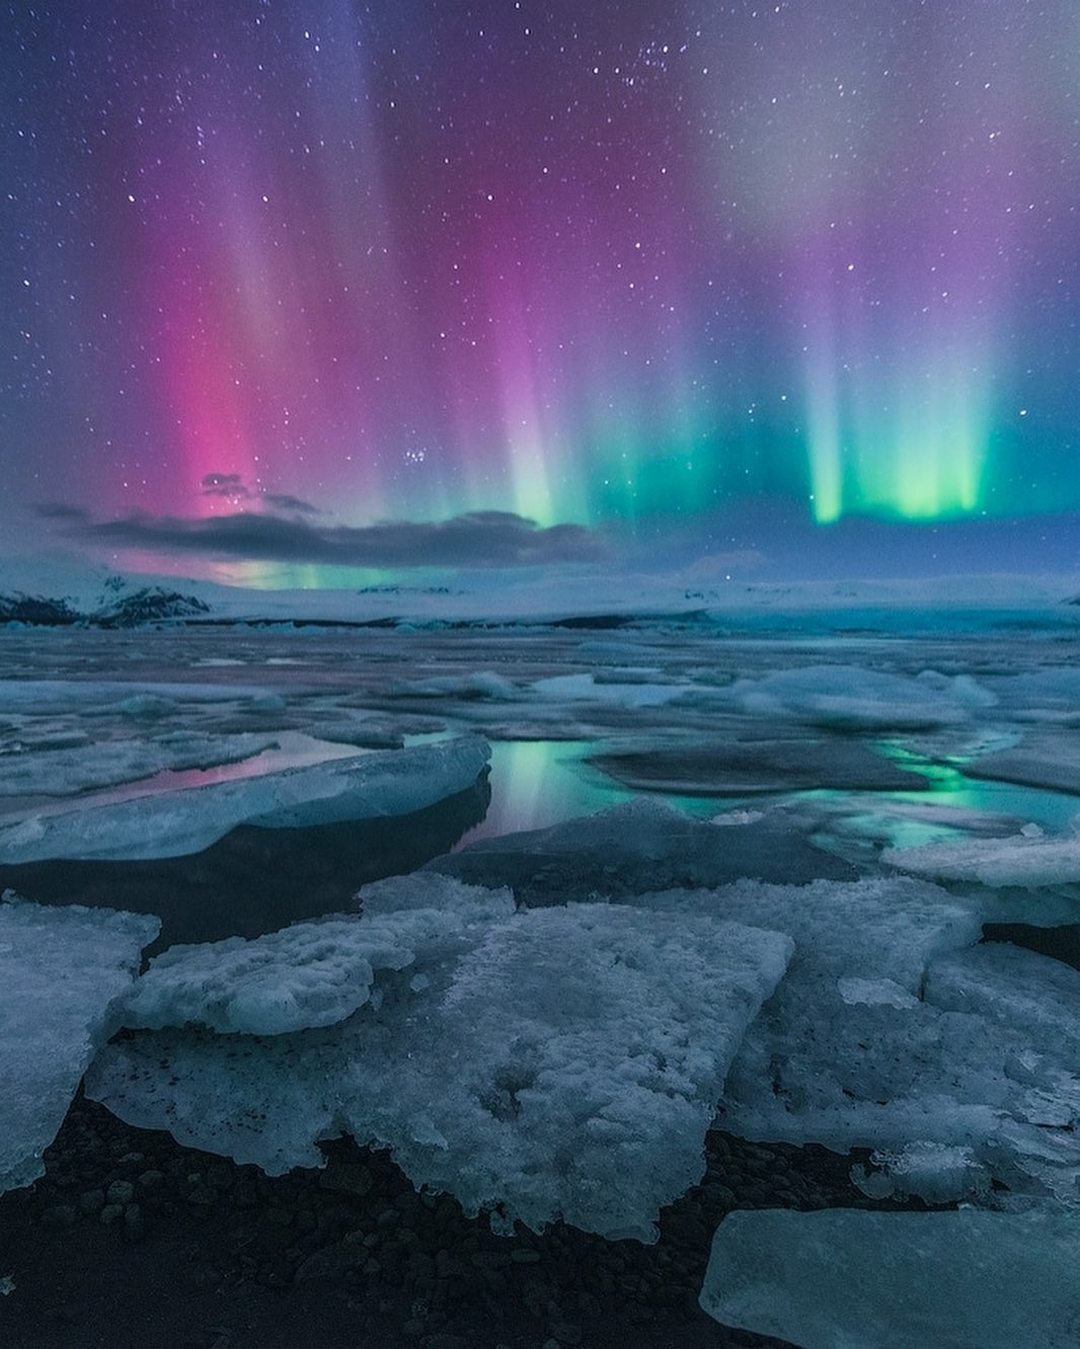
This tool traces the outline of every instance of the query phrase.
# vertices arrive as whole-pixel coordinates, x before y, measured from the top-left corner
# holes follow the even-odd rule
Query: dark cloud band
[[[102,523],[68,507],[44,506],[39,513],[62,524],[67,535],[98,545],[155,552],[193,554],[220,560],[236,560],[366,568],[461,567],[518,567],[601,560],[606,552],[602,539],[593,531],[576,523],[542,527],[519,515],[497,511],[471,513],[436,522],[389,521],[363,527],[334,526],[264,514],[239,512],[205,519],[139,515]]]

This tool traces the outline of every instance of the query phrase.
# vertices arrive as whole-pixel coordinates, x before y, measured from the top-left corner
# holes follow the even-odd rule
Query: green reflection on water
[[[585,761],[601,747],[597,741],[493,741],[491,767],[492,799],[486,818],[460,841],[459,847],[482,838],[542,828],[603,810],[641,795],[657,796],[686,812],[704,818],[748,808],[759,810],[781,801],[818,804],[841,833],[906,848],[966,836],[981,823],[992,832],[1005,833],[1018,822],[1032,822],[1052,833],[1066,832],[1080,809],[1080,800],[1069,794],[966,777],[956,763],[934,762],[899,742],[882,742],[879,749],[897,764],[921,775],[931,784],[925,790],[854,792],[829,789],[723,798],[636,792],[617,783]]]

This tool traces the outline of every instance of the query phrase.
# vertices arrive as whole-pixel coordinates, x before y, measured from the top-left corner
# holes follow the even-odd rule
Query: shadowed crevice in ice
[[[151,917],[78,907],[47,908],[6,895],[0,902],[0,1192],[29,1184],[44,1172],[41,1155],[55,1136],[93,1054],[121,1022],[112,1015],[115,1003],[135,978],[141,951],[156,935],[159,923]]]
[[[471,787],[420,811],[384,819],[348,822],[306,828],[272,830],[241,826],[201,853],[152,861],[113,862],[57,860],[0,868],[0,883],[42,903],[116,907],[157,916],[162,922],[161,936],[150,949],[153,953],[174,943],[214,941],[234,935],[252,937],[279,929],[294,921],[354,908],[354,895],[361,885],[414,868],[445,852],[484,817],[491,791],[485,773]]]
[[[431,861],[426,868],[474,884],[511,887],[519,904],[540,906],[587,899],[598,894],[617,901],[623,896],[672,887],[699,888],[720,885],[746,877],[776,882],[801,883],[820,878],[847,880],[857,875],[852,865],[816,847],[793,830],[789,822],[768,817],[745,824],[716,824],[699,821],[661,802],[640,798],[588,817],[537,830],[480,840],[455,854]]]
[[[990,943],[1009,943],[1055,959],[1080,971],[1080,923],[1045,926],[1038,926],[1028,923],[986,923],[983,930],[985,940]]]
[[[700,1299],[702,1307],[720,1323],[780,1338],[809,1349],[834,1349],[841,1345],[873,1346],[877,1349],[911,1349],[914,1345],[1015,1349],[1021,1345],[1068,1349],[1076,1344],[1080,1318],[1080,1226],[1073,1215],[1046,1213],[1005,1214],[967,1209],[945,1213],[877,1213],[840,1209],[816,1213],[765,1210],[730,1214],[717,1229]]]
[[[681,795],[728,796],[821,789],[872,791],[916,791],[930,786],[927,777],[903,769],[858,739],[835,737],[815,739],[792,737],[782,739],[708,740],[605,749],[589,756],[588,761],[631,789]]]

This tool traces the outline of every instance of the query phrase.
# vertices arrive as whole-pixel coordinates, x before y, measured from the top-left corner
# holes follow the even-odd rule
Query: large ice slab
[[[818,848],[797,832],[788,818],[768,815],[744,824],[722,825],[696,819],[662,802],[643,798],[547,828],[480,840],[457,853],[431,861],[426,868],[475,884],[510,885],[520,903],[536,906],[602,896],[614,898],[675,886],[700,887],[716,886],[745,877],[796,883],[818,878],[852,879],[856,873],[848,863]]]
[[[340,1025],[262,1038],[186,1030],[139,1034],[107,1047],[88,1078],[88,1092],[135,1125],[170,1129],[180,1141],[279,1172],[297,1164],[320,1165],[317,1142],[346,1131],[362,1142],[388,1148],[417,1185],[452,1192],[470,1212],[489,1209],[497,1226],[519,1220],[537,1229],[559,1218],[610,1237],[654,1238],[657,1211],[701,1177],[703,1142],[727,1069],[748,1025],[781,976],[792,950],[788,938],[735,923],[596,904],[498,914],[491,891],[472,892],[441,877],[427,876],[414,904],[406,880],[364,899],[370,915],[356,923],[416,924],[435,902],[448,919],[444,935],[417,950],[414,962]],[[296,938],[301,961],[307,933]]]
[[[31,742],[20,746],[18,751],[5,753],[0,760],[0,797],[48,795],[61,796],[133,781],[166,771],[171,772],[229,764],[254,756],[274,743],[268,736],[220,735],[174,732],[151,739],[135,739],[56,748],[38,748]]]
[[[1022,1028],[1033,1050],[1060,1056],[1080,1070],[1080,971],[1052,958],[1006,942],[987,942],[933,962],[926,973],[925,998],[944,1010],[973,1013],[1016,1030]]]
[[[967,954],[981,934],[981,911],[926,883],[879,877],[845,886],[821,882],[802,888],[744,884],[698,894],[682,891],[639,897],[633,902],[655,908],[716,915],[790,934],[797,945],[788,973],[748,1032],[729,1074],[719,1115],[724,1128],[753,1139],[820,1143],[839,1151],[865,1146],[894,1154],[915,1141],[969,1149],[975,1168],[961,1179],[969,1190],[996,1180],[1014,1192],[1056,1196],[1062,1202],[1078,1204],[1080,1089],[1068,1040],[1047,1033],[1045,1026],[1080,1014],[1070,970],[1062,966],[1038,996],[1047,958],[1019,949],[1002,958]],[[972,997],[962,1006],[959,990],[982,989],[983,1007]],[[983,1010],[996,1001],[999,1015]],[[940,988],[942,1006],[931,1000]]]
[[[462,928],[462,917],[506,917],[515,910],[509,891],[474,890],[441,878],[440,906],[428,904],[430,889],[413,908],[395,910],[385,904],[386,916],[330,917],[308,921],[249,940],[238,937],[210,943],[172,946],[155,958],[126,999],[123,1022],[130,1027],[158,1029],[196,1024],[224,1033],[243,1033],[266,1036],[336,1024],[376,997],[379,976],[403,971]],[[375,886],[367,911],[378,904],[380,889],[392,897],[395,888]],[[455,894],[460,902],[451,910],[445,905]]]
[[[975,882],[991,888],[1017,887],[1032,888],[1056,886],[1080,882],[1080,836],[1052,837],[1035,830],[1001,839],[962,840],[916,848],[891,848],[882,853],[884,860],[901,870],[942,880]]]
[[[158,934],[159,922],[151,917],[78,907],[45,907],[11,897],[8,891],[0,903],[0,1192],[30,1183],[43,1173],[42,1154],[54,1138],[94,1051],[118,1025],[112,1014],[116,1003],[136,974],[141,950]]]
[[[1047,1349],[1074,1349],[1080,1338],[1080,1225],[1074,1216],[1050,1213],[1006,1214],[969,1209],[940,1213],[880,1213],[841,1209],[808,1214],[774,1209],[731,1213],[717,1229],[700,1298],[703,1309],[721,1323],[776,1337],[808,1349],[923,1349],[1015,1349],[1022,1344]]]
[[[470,787],[487,765],[490,750],[484,741],[469,736],[448,742],[402,750],[376,751],[263,775],[79,809],[40,811],[14,824],[0,826],[0,864],[17,864],[51,858],[134,860],[178,856],[202,851],[241,823],[268,828],[300,827],[403,814],[416,811]]]

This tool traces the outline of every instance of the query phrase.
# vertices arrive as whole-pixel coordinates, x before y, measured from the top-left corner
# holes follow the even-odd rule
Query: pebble
[[[85,1215],[92,1215],[101,1211],[106,1202],[104,1189],[96,1188],[83,1192],[79,1197],[79,1208]]]
[[[42,1216],[42,1221],[48,1225],[58,1227],[72,1226],[76,1219],[76,1209],[69,1205],[56,1205],[45,1210]]]
[[[131,1182],[124,1180],[115,1180],[108,1187],[105,1194],[106,1204],[110,1206],[118,1205],[122,1207],[132,1202],[135,1196],[135,1187]]]

